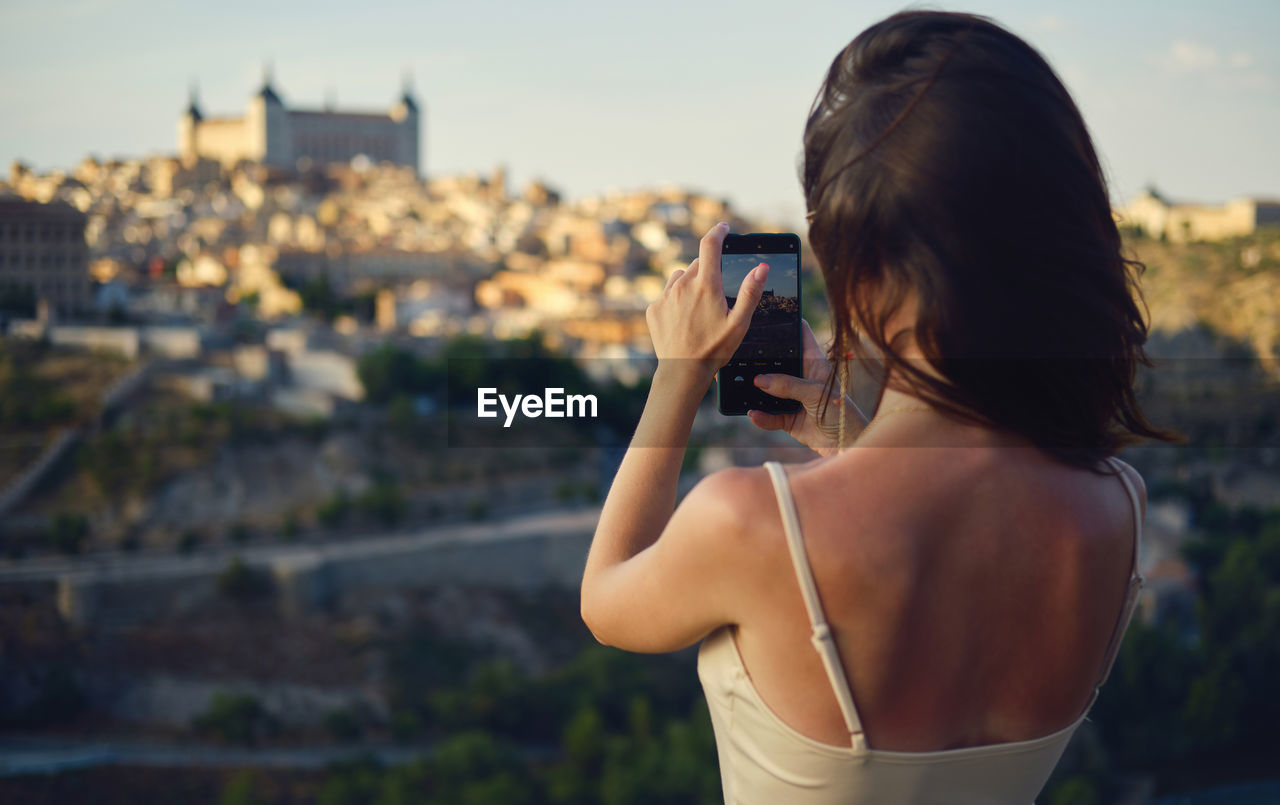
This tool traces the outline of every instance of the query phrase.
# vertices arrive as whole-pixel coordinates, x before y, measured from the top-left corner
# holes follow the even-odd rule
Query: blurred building
[[[274,87],[269,73],[261,88],[250,99],[243,117],[206,118],[200,109],[194,89],[188,107],[178,121],[178,144],[180,157],[184,165],[196,165],[201,158],[215,159],[228,168],[243,160],[293,169],[302,159],[319,166],[335,163],[348,163],[356,156],[363,155],[375,163],[387,162],[411,167],[418,173],[421,167],[419,144],[421,117],[419,107],[407,82],[398,101],[387,111],[368,112],[295,109],[288,108]]]
[[[376,249],[327,252],[311,252],[295,249],[280,249],[271,266],[279,277],[288,285],[299,287],[323,277],[337,292],[346,293],[362,282],[389,283],[427,279],[452,278],[459,281],[486,272],[490,264],[464,253],[435,253],[389,249]]]
[[[1280,225],[1280,201],[1244,197],[1233,199],[1222,205],[1208,205],[1171,202],[1153,188],[1147,188],[1118,211],[1121,224],[1140,228],[1146,236],[1178,243],[1192,241],[1211,241],[1252,234],[1260,225]]]
[[[13,198],[0,199],[0,293],[11,305],[24,301],[34,307],[43,301],[50,312],[63,316],[71,316],[91,308],[90,277],[88,267],[88,250],[85,240],[86,214],[63,202],[45,204]]]

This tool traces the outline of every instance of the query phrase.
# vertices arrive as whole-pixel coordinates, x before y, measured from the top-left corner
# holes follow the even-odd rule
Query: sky
[[[423,151],[427,175],[484,172],[505,164],[514,190],[537,178],[574,199],[607,191],[677,185],[727,199],[744,212],[782,222],[802,223],[803,203],[796,175],[804,118],[830,60],[862,29],[906,5],[876,0],[705,3],[694,0],[615,3],[604,0],[371,0],[352,2],[133,0],[0,0],[0,170],[19,159],[41,170],[72,167],[86,155],[129,157],[176,151],[176,123],[194,81],[205,115],[241,115],[270,61],[278,90],[287,104],[316,108],[332,98],[339,109],[389,108],[408,72],[425,112]],[[1091,129],[1118,203],[1152,182],[1173,199],[1218,202],[1240,195],[1280,197],[1280,3],[1275,0],[1075,0],[1069,1],[977,0],[962,5],[914,5],[988,14],[1039,49],[1067,84]]]
[[[765,282],[765,290],[772,290],[776,294],[782,296],[796,296],[798,292],[798,268],[795,254],[735,254],[722,256],[722,281],[727,294],[735,297],[747,273],[763,262],[769,264],[770,270]]]

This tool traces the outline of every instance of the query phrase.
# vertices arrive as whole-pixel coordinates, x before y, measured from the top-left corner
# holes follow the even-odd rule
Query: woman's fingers
[[[772,414],[753,409],[748,411],[748,417],[753,424],[760,429],[770,431],[789,430],[795,414]]]
[[[784,399],[796,400],[807,406],[816,404],[820,397],[824,384],[818,381],[799,378],[786,374],[773,374],[757,375],[754,379],[754,385],[772,396]]]
[[[718,288],[722,288],[721,266],[721,256],[724,240],[728,233],[729,225],[723,222],[712,227],[700,241],[698,263],[698,269],[693,273],[704,281],[713,284]]]
[[[686,274],[686,269],[675,269],[668,278],[664,288],[664,292],[670,289],[678,279]],[[697,259],[695,260],[688,271],[692,271],[696,270]]]
[[[762,262],[745,275],[737,293],[733,308],[729,312],[729,318],[734,327],[739,328],[745,333],[754,312],[762,297],[769,270],[768,264]]]

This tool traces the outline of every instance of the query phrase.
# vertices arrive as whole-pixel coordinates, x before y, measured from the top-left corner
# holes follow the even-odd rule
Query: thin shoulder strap
[[[1113,666],[1123,638],[1131,619],[1144,582],[1138,565],[1142,526],[1142,508],[1137,491],[1118,459],[1108,458],[1108,462],[1116,472],[1125,487],[1131,501],[1134,527],[1131,569],[1123,607],[1115,627],[1105,655],[1101,674],[1096,687],[1100,687],[1106,682]]]
[[[1133,511],[1134,525],[1134,532],[1131,571],[1131,578],[1140,578],[1138,563],[1141,538],[1143,514],[1140,499],[1137,491],[1124,468],[1124,463],[1113,457],[1108,460],[1115,469],[1129,496]]]
[[[797,512],[785,471],[778,462],[766,462],[764,466],[769,473],[777,497],[785,535],[812,629],[812,641],[822,660],[849,732],[853,749],[862,750],[866,748],[862,727],[834,638],[826,621],[803,541]]]

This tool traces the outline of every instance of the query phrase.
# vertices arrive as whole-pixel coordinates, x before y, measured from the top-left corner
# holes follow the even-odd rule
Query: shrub
[[[350,512],[351,506],[350,500],[344,490],[339,490],[317,509],[317,518],[321,525],[332,528],[345,522]]]
[[[233,599],[243,601],[261,597],[271,590],[271,579],[264,571],[250,567],[239,557],[233,557],[224,570],[220,572],[216,580],[217,589],[222,594]]]
[[[300,531],[300,528],[297,515],[293,512],[289,512],[283,518],[278,532],[280,537],[287,541],[291,541],[297,537]]]
[[[381,524],[389,526],[398,522],[403,518],[406,507],[405,502],[398,488],[392,481],[377,481],[360,495],[357,501],[357,507],[364,513],[378,520]]]
[[[222,790],[218,801],[219,805],[257,805],[266,801],[255,794],[255,779],[253,773],[248,770],[240,770],[230,779]]]
[[[47,532],[47,540],[53,548],[67,554],[75,554],[79,553],[88,534],[88,520],[84,515],[64,512],[55,516]]]
[[[213,735],[221,740],[231,743],[251,744],[275,729],[275,721],[256,697],[250,694],[234,694],[221,691],[214,694],[208,709],[194,720],[196,729]]]

